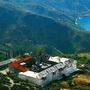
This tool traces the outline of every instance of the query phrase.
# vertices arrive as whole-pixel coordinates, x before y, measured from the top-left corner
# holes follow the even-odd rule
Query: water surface
[[[90,31],[90,16],[84,16],[86,17],[82,17],[80,20],[80,23],[79,23],[81,27],[82,28],[86,30]]]

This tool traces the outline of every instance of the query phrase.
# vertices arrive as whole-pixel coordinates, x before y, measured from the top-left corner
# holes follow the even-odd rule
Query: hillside
[[[16,0],[11,1],[13,0],[1,0],[4,1],[7,3],[9,3],[13,4],[14,2],[14,5],[20,6],[20,7],[32,12],[36,14],[38,14],[50,17],[54,19],[55,20],[59,21],[63,19],[63,20],[71,22],[70,21],[70,20],[75,21],[75,18],[77,18],[82,15],[86,12],[90,10],[90,4],[89,6],[90,0],[84,0],[86,1],[80,0],[74,0],[76,1],[70,0],[49,0],[51,1],[45,0],[34,0],[36,1],[30,0],[18,0],[20,1]],[[68,16],[67,14],[68,12]]]
[[[66,53],[70,53],[81,50],[82,51],[90,51],[90,33],[85,31],[79,30],[79,28],[69,23],[66,23],[58,22],[51,18],[42,16],[43,15],[34,14],[21,9],[21,10],[16,8],[16,7],[5,5],[0,5],[0,46],[1,44],[0,50],[4,50],[13,49],[18,50],[16,49],[22,48],[26,50],[26,51],[30,51],[33,46],[38,45],[45,45],[49,47],[53,47],[61,51],[62,52]]]

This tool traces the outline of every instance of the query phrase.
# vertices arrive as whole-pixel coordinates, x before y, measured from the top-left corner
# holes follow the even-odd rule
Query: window
[[[57,73],[54,71],[53,74],[54,75]]]
[[[43,75],[42,80],[46,80],[46,76],[44,76]]]
[[[59,69],[58,70],[58,71],[62,71],[64,69],[61,68]]]

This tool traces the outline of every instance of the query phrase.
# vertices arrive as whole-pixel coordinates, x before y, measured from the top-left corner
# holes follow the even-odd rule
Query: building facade
[[[32,83],[35,84],[42,86],[42,87],[54,80],[58,80],[62,78],[64,77],[62,76],[68,76],[72,73],[78,70],[77,68],[77,64],[76,60],[72,60],[68,58],[61,58],[57,56],[53,57],[49,57],[48,61],[50,62],[49,64],[45,64],[44,66],[44,64],[40,64],[43,69],[44,67],[44,69],[38,72],[37,72],[30,70],[29,70],[25,72],[19,72],[19,77],[23,79],[27,80]],[[52,65],[50,65],[51,62],[52,64],[52,62],[56,64]]]

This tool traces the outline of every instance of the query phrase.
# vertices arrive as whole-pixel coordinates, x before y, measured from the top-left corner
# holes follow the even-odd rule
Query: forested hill
[[[30,49],[30,46],[33,45],[45,45],[54,47],[63,52],[68,53],[69,53],[80,50],[90,51],[90,34],[89,32],[85,32],[81,30],[75,26],[71,24],[67,23],[58,22],[51,18],[43,16],[36,14],[30,13],[32,12],[27,12],[21,9],[21,10],[11,6],[5,5],[0,5],[0,48],[3,50],[7,49],[7,47],[11,47],[11,48],[16,50],[17,48],[22,47],[26,49],[26,48]]]

